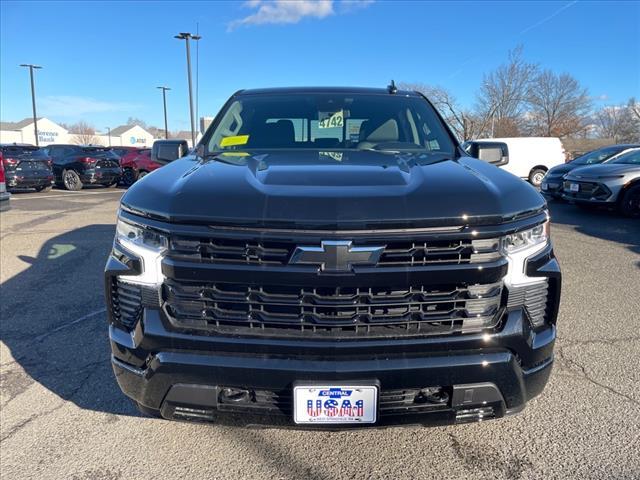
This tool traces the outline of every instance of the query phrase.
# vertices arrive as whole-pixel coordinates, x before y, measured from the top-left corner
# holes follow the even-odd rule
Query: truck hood
[[[151,173],[132,186],[122,198],[123,206],[136,213],[175,222],[204,223],[212,225],[269,226],[276,228],[366,228],[370,226],[384,226],[390,228],[496,223],[544,208],[546,202],[533,187],[507,172],[480,160],[465,157],[454,160],[446,159],[443,155],[365,151],[323,152],[303,150],[263,152],[234,152],[209,158],[185,157]]]

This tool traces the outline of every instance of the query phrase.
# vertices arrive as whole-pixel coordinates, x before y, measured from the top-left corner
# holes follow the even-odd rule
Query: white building
[[[39,146],[45,146],[51,144],[89,144],[109,146],[136,146],[151,147],[155,139],[153,135],[138,125],[122,125],[111,130],[110,134],[79,135],[71,133],[65,128],[46,118],[42,117],[37,119]],[[18,122],[0,122],[0,143],[17,143],[36,144],[33,119],[28,118]]]
[[[18,122],[0,122],[0,143],[20,143],[35,144],[35,138],[34,123],[32,118],[28,118]],[[63,127],[43,117],[37,119],[38,125],[38,139],[40,145],[48,145],[54,143],[68,143],[69,132]]]

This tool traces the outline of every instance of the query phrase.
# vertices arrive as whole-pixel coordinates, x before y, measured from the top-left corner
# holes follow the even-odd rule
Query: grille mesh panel
[[[142,311],[142,295],[141,286],[124,282],[113,276],[112,285],[112,309],[113,317],[122,324],[130,328],[134,326],[139,319]]]
[[[284,241],[252,241],[236,239],[220,239],[185,237],[172,237],[170,244],[170,255],[175,258],[210,263],[233,263],[257,265],[286,265],[298,244]],[[437,264],[462,264],[495,261],[501,257],[496,239],[482,240],[441,240],[425,242],[405,241],[382,242],[385,247],[378,263],[378,267],[393,266],[415,266]],[[353,247],[368,246],[354,242]],[[379,241],[375,246],[380,246]]]
[[[480,330],[495,326],[501,300],[502,283],[470,286],[454,285],[432,289],[413,287],[393,289],[381,288],[305,288],[282,286],[254,286],[222,283],[212,284],[179,283],[168,279],[164,285],[165,311],[175,326],[216,331],[232,328],[250,331],[274,330],[279,332],[350,335],[357,334],[433,334]]]
[[[524,306],[531,319],[532,323],[536,326],[544,324],[547,303],[548,289],[548,280],[544,278],[544,281],[531,285],[516,287],[510,287],[508,297],[507,308],[516,308]]]

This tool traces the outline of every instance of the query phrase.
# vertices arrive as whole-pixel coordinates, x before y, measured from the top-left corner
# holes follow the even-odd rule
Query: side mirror
[[[498,142],[474,142],[469,152],[472,156],[497,166],[503,166],[509,163],[508,147],[506,143]]]

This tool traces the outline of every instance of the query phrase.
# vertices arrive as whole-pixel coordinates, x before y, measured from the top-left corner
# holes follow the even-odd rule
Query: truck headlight
[[[539,250],[538,245],[546,245],[549,238],[549,220],[545,221],[545,222],[530,229],[519,232],[502,237],[501,247],[504,254],[511,255],[527,250]]]
[[[526,275],[526,267],[528,259],[545,249],[549,242],[549,235],[550,223],[548,217],[545,222],[532,228],[502,237],[501,242],[501,249],[509,263],[508,272],[503,281],[508,292],[507,308],[519,308],[524,307],[528,313],[530,321],[534,327],[541,327],[545,321],[545,313],[547,301],[548,277],[530,277]]]
[[[131,283],[155,286],[162,284],[164,277],[161,270],[161,262],[168,245],[168,240],[166,236],[159,232],[143,226],[130,223],[119,218],[117,222],[115,240],[118,245],[140,258],[142,266],[142,272],[138,275],[120,275],[121,279]]]

